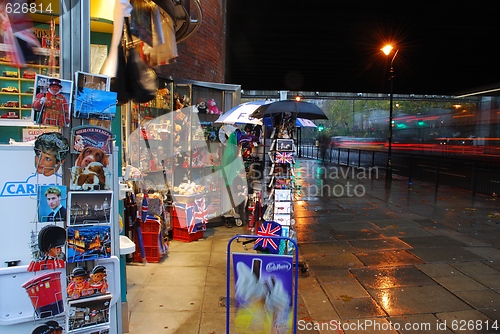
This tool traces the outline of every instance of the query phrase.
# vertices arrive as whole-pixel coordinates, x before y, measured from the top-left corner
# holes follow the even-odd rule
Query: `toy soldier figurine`
[[[69,106],[65,96],[61,93],[62,85],[60,80],[55,78],[50,78],[48,92],[37,94],[33,103],[33,108],[39,114],[35,122],[44,125],[65,126],[69,124]]]

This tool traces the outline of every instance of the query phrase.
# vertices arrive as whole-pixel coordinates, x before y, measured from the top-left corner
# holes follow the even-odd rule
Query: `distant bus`
[[[330,147],[344,147],[364,149],[364,148],[369,149],[374,149],[383,148],[385,145],[385,140],[378,138],[365,138],[359,137],[339,136],[331,137],[330,143]]]

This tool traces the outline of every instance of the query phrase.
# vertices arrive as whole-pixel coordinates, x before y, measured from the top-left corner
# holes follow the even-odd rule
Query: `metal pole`
[[[392,129],[393,129],[392,125],[393,121],[393,83],[395,76],[393,65],[394,60],[397,55],[399,50],[397,50],[392,58],[390,66],[390,74],[389,78],[390,82],[390,98],[389,121],[388,145],[387,165],[386,180],[392,180],[392,146],[393,134]]]
[[[392,67],[391,66],[390,77],[390,99],[389,120],[389,124],[388,143],[387,164],[386,179],[391,181],[392,177],[392,132],[393,110],[393,79],[394,71]]]

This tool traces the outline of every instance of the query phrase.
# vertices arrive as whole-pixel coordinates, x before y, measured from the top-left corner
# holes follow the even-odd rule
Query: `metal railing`
[[[393,174],[402,177],[407,177],[409,185],[415,180],[430,182],[434,184],[436,188],[442,185],[463,189],[490,195],[500,195],[500,159],[486,160],[476,156],[458,155],[440,155],[420,153],[396,152],[392,151]],[[309,158],[319,160],[329,164],[341,165],[362,168],[376,167],[385,170],[387,161],[387,152],[383,151],[346,148],[330,148],[323,152],[316,145],[302,145],[298,150],[298,156],[302,158]]]

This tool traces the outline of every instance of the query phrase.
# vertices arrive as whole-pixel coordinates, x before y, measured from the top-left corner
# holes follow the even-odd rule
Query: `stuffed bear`
[[[207,112],[207,106],[205,101],[201,101],[197,106],[198,112],[201,114],[206,114]]]
[[[219,109],[218,108],[214,99],[213,98],[208,101],[208,113],[211,114],[219,115],[220,113]]]

